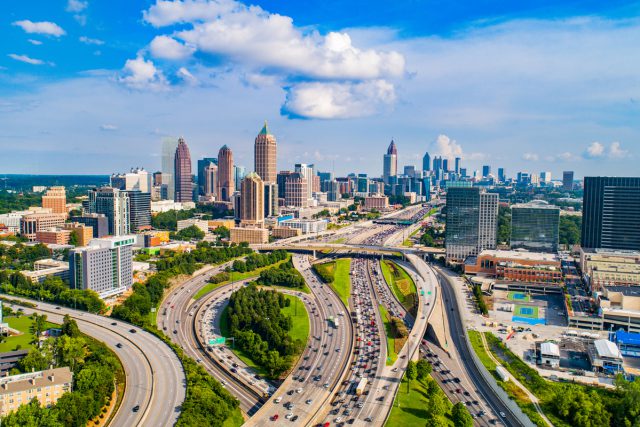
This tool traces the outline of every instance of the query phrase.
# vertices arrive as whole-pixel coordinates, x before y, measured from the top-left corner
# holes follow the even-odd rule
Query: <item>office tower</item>
[[[547,171],[542,171],[544,172],[540,172],[540,182],[543,183],[550,183],[551,181],[551,172]]]
[[[61,227],[65,224],[66,214],[56,213],[33,213],[22,216],[20,219],[20,233],[22,237],[26,238],[30,241],[36,240],[37,234],[39,232],[56,227]]]
[[[103,214],[107,217],[109,234],[113,236],[122,236],[130,233],[130,227],[129,198],[127,192],[122,191],[111,187],[103,187],[89,190],[88,194],[87,213],[94,213]]]
[[[389,180],[391,176],[397,176],[397,148],[394,141],[392,140],[388,148],[387,152],[384,156],[383,161],[383,180],[385,184],[389,184]]]
[[[151,200],[150,193],[137,190],[126,191],[129,198],[129,212],[130,232],[135,232],[151,226]]]
[[[66,203],[66,191],[64,186],[56,186],[48,189],[46,193],[42,197],[42,207],[51,209],[51,213],[58,214],[67,214]]]
[[[153,172],[152,183],[153,186],[157,186],[162,185],[162,172],[157,171],[159,172]]]
[[[260,176],[254,172],[250,172],[242,181],[240,201],[241,205],[240,216],[241,224],[246,225],[255,225],[261,227],[264,223],[264,184]]]
[[[306,177],[302,173],[296,172],[287,176],[285,183],[285,205],[293,207],[308,207],[308,194]]]
[[[414,177],[416,174],[415,166],[411,165],[405,165],[404,168],[404,175],[411,177]]]
[[[502,183],[504,183],[506,180],[505,172],[504,168],[498,168],[498,181]]]
[[[460,172],[459,172],[461,177],[466,178],[467,176],[467,169],[465,168],[460,168]]]
[[[286,181],[289,176],[295,172],[292,171],[280,171],[277,176],[277,180],[278,198],[283,199],[285,198],[285,187]]]
[[[433,170],[436,175],[443,169],[443,161],[442,157],[438,156],[435,156],[433,160]]]
[[[567,191],[571,191],[573,190],[574,178],[574,172],[572,171],[563,171],[563,190]]]
[[[445,172],[449,172],[449,159],[447,158],[443,158],[442,161],[442,170]]]
[[[167,199],[174,200],[174,192],[175,186],[174,181],[175,155],[178,144],[177,138],[171,137],[163,139],[162,146],[162,184],[167,186]]]
[[[320,179],[320,183],[322,187],[322,183],[325,182],[332,181],[334,178],[334,174],[331,172],[317,172],[317,175]],[[326,190],[322,190],[320,191],[324,191]]]
[[[260,176],[264,183],[276,183],[277,167],[276,161],[277,155],[277,144],[275,136],[270,133],[267,126],[267,121],[255,139],[254,152],[255,172]]]
[[[484,165],[482,168],[482,177],[485,178],[489,177],[489,176],[491,173],[491,167],[488,165]]]
[[[531,176],[529,173],[523,172],[518,172],[517,175],[517,182],[518,184],[523,186],[531,184]]]
[[[71,221],[77,223],[83,224],[88,227],[92,227],[92,237],[97,238],[104,237],[109,235],[109,221],[104,214],[91,213],[87,213],[80,216],[71,217]]]
[[[103,299],[123,293],[133,285],[133,275],[132,262],[133,258],[132,247],[135,241],[135,236],[127,236],[111,237],[94,239],[90,241],[89,246],[72,249],[69,254],[69,265],[70,287],[74,289],[93,290]]]
[[[142,168],[131,168],[129,173],[112,174],[110,178],[110,186],[122,190],[138,190],[145,193],[151,193],[151,177],[147,171]]]
[[[305,178],[307,194],[307,199],[312,199],[312,181],[314,173],[313,169],[313,165],[301,164],[295,164],[295,172],[302,174]]]
[[[640,177],[585,177],[584,186],[581,247],[585,248],[640,251]]]
[[[455,173],[458,174],[460,173],[460,169],[461,159],[460,157],[456,157],[454,160],[455,164]]]
[[[179,138],[175,154],[175,167],[174,171],[175,191],[175,196],[174,200],[177,202],[189,202],[193,201],[192,177],[191,170],[191,159],[189,149],[183,138]]]
[[[233,169],[234,183],[235,187],[235,191],[241,191],[241,187],[242,181],[247,174],[246,169],[244,166],[240,166],[234,165]]]
[[[425,153],[422,160],[422,170],[425,171],[430,171],[431,169],[431,157],[428,152],[425,152]]]
[[[369,191],[369,180],[367,174],[358,174],[357,181],[357,192],[360,193],[368,193]]]
[[[512,249],[525,249],[537,252],[557,252],[559,241],[559,225],[560,209],[543,201],[535,201],[525,204],[516,204],[511,207],[512,219],[511,238],[510,240]]]
[[[447,213],[446,220],[446,256],[448,261],[455,262],[463,262],[469,256],[478,255],[482,250],[495,248],[496,242],[498,203],[498,194],[481,192],[479,187],[453,187],[447,189],[446,204]]]
[[[203,195],[208,196],[216,196],[216,190],[218,186],[218,166],[212,161],[203,169]]]
[[[206,195],[205,187],[206,175],[205,169],[212,163],[217,166],[217,158],[213,157],[206,157],[197,161],[197,175],[198,195]],[[214,190],[209,192],[209,194],[215,194],[215,186]]]
[[[218,154],[218,188],[216,192],[218,200],[225,201],[230,201],[231,196],[235,190],[233,154],[231,150],[225,145],[220,150]]]
[[[336,201],[340,199],[341,195],[338,181],[334,180],[328,181],[324,181],[322,191],[325,191],[327,194],[327,201]]]
[[[278,199],[278,185],[275,183],[264,183],[264,217],[277,216],[279,212]]]

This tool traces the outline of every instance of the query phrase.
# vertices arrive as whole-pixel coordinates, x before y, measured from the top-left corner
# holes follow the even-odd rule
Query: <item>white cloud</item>
[[[432,147],[431,151],[436,155],[441,156],[444,158],[448,158],[463,157],[463,151],[461,145],[455,140],[450,139],[447,135],[441,133],[431,145]]]
[[[194,52],[194,48],[183,44],[171,37],[161,35],[154,38],[150,44],[150,50],[152,55],[157,58],[172,60],[183,60],[190,56]]]
[[[151,6],[148,10],[143,12],[144,19],[156,27],[160,27],[180,23],[215,20],[221,13],[229,13],[237,6],[237,2],[230,0],[209,1],[195,0],[187,0],[180,2],[158,0],[155,5]]]
[[[118,81],[131,89],[140,90],[163,91],[168,89],[168,83],[162,72],[156,68],[151,60],[146,60],[139,55],[136,59],[131,59],[127,60],[123,69],[124,75],[119,77]]]
[[[556,154],[556,158],[563,161],[567,161],[576,160],[576,156],[569,152],[564,152],[557,155]]]
[[[118,130],[118,127],[116,125],[110,124],[103,124],[100,126],[100,130],[105,131],[114,131]]]
[[[104,41],[99,39],[91,38],[84,36],[80,36],[79,39],[79,41],[85,44],[92,45],[104,45],[105,42]]]
[[[522,159],[526,161],[538,161],[539,159],[539,155],[534,153],[527,152],[522,155]]]
[[[295,85],[289,89],[283,111],[291,117],[298,117],[324,119],[349,118],[371,115],[378,111],[380,107],[393,103],[395,99],[394,86],[383,80],[376,80],[356,83],[309,82]]]
[[[45,21],[39,22],[33,22],[29,20],[13,21],[13,25],[21,27],[25,32],[32,34],[43,34],[57,37],[67,34],[61,27],[56,24],[52,22]]]
[[[609,157],[611,158],[620,159],[625,158],[629,155],[629,151],[627,150],[622,149],[621,144],[618,142],[612,142],[612,143],[609,148]]]
[[[605,153],[605,149],[604,145],[596,141],[593,141],[587,148],[584,154],[585,158],[596,158],[603,157]]]
[[[44,61],[38,59],[32,58],[26,55],[21,55],[10,53],[12,54],[8,54],[8,56],[15,60],[26,63],[34,65],[40,65],[44,64]]]
[[[181,79],[186,83],[190,85],[197,85],[199,80],[184,67],[180,67],[177,72],[177,77]]]
[[[88,7],[88,3],[87,1],[77,0],[68,0],[66,11],[71,12],[80,12],[84,10]]]
[[[42,45],[42,41],[37,40],[33,39],[28,39],[28,42],[34,45]]]

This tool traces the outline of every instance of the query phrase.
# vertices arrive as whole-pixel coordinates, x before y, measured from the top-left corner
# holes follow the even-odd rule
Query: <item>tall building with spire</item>
[[[277,176],[276,155],[277,157],[277,144],[275,136],[270,133],[266,121],[265,121],[264,125],[255,140],[254,151],[255,171],[265,183],[275,183]]]
[[[255,225],[262,227],[264,223],[264,183],[258,174],[253,172],[244,177],[242,184],[242,189],[240,199],[240,216],[241,224],[246,225]]]
[[[384,156],[383,165],[383,180],[385,184],[389,184],[389,178],[397,175],[397,149],[394,141],[392,140],[388,148],[387,152]]]
[[[179,138],[175,154],[174,161],[175,202],[189,202],[193,201],[191,166],[191,158],[188,146],[187,145],[183,138]]]
[[[234,164],[232,151],[225,144],[220,150],[218,154],[218,187],[216,193],[218,201],[230,201],[231,195],[235,192],[234,173]]]

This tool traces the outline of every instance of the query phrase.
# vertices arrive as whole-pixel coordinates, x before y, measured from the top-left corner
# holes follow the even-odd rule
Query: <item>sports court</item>
[[[512,301],[529,302],[531,301],[531,296],[522,292],[519,292],[509,291],[507,295],[507,298]]]
[[[539,307],[531,305],[515,305],[512,318],[512,321],[516,322],[525,323],[532,325],[541,324],[546,324],[545,318],[539,318]]]

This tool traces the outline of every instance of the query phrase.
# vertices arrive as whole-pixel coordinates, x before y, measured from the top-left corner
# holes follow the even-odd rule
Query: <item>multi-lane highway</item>
[[[126,377],[126,386],[124,396],[119,410],[110,424],[117,427],[174,425],[180,414],[180,408],[185,398],[186,380],[181,362],[172,350],[155,336],[135,326],[109,318],[53,305],[24,299],[25,300],[37,304],[36,308],[23,308],[26,315],[35,312],[47,315],[49,322],[62,323],[64,315],[68,314],[75,319],[81,331],[103,342],[115,352],[122,362]],[[139,411],[133,412],[134,406],[140,406]]]

